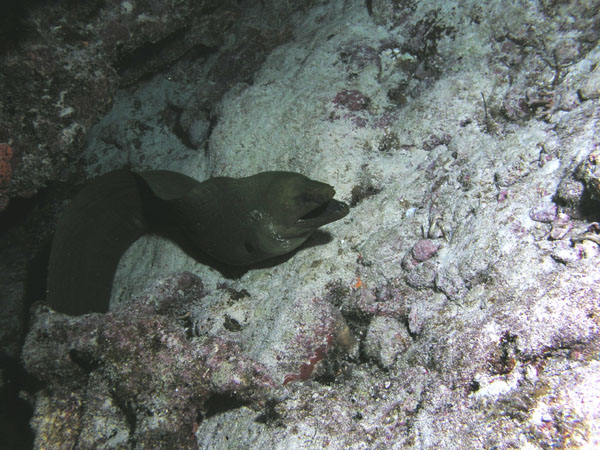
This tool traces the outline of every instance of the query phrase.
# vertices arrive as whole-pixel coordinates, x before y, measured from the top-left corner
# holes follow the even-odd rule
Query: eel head
[[[264,187],[261,206],[250,212],[261,226],[255,228],[258,232],[255,236],[255,244],[260,253],[276,256],[290,252],[306,241],[311,234],[320,227],[340,219],[348,214],[349,208],[347,204],[334,199],[335,189],[328,184],[312,180],[300,174],[291,172],[265,172],[254,176],[265,178],[258,183]]]

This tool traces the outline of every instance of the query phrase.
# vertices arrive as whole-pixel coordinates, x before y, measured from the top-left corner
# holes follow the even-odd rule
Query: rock
[[[365,354],[376,361],[383,367],[390,369],[394,364],[398,355],[408,349],[412,342],[412,339],[405,326],[395,319],[389,317],[379,316],[372,319],[368,329],[364,344],[364,348]]]
[[[583,80],[579,89],[578,92],[582,100],[586,100],[595,99],[600,97],[600,68],[597,66],[594,70],[589,73]]]
[[[187,272],[158,282],[145,294],[118,311],[73,317],[52,312],[41,306],[35,310],[30,332],[23,348],[23,360],[28,372],[45,385],[44,393],[36,400],[34,426],[38,433],[38,448],[70,448],[83,441],[95,448],[126,442],[136,441],[139,448],[195,448],[194,429],[198,413],[212,394],[245,395],[244,391],[251,396],[272,383],[260,365],[242,356],[237,345],[221,338],[191,340],[182,317],[190,303],[206,295],[201,280]]]

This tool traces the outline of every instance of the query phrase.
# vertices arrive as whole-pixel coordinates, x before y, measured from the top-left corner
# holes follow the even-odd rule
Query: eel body
[[[333,198],[335,191],[331,186],[292,172],[265,172],[243,178],[218,177],[201,182],[179,173],[161,170],[136,173],[125,170],[115,170],[88,182],[60,218],[52,244],[48,269],[46,302],[55,310],[71,315],[108,311],[113,278],[120,258],[130,245],[142,235],[156,229],[159,223],[167,223],[175,238],[181,237],[194,248],[227,265],[242,266],[249,265],[291,252],[303,243],[319,227],[344,217],[349,212],[348,205]]]

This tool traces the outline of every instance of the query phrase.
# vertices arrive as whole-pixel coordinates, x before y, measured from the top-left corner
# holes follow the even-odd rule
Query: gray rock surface
[[[599,388],[600,208],[596,190],[600,107],[590,78],[600,60],[597,2],[400,2],[387,0],[359,1],[308,2],[302,10],[285,9],[285,26],[263,40],[263,57],[249,58],[244,46],[233,45],[198,65],[183,60],[138,88],[119,91],[113,111],[93,128],[83,157],[89,175],[129,163],[134,169],[160,166],[200,178],[217,175],[240,176],[264,170],[293,170],[335,186],[338,196],[354,205],[348,217],[327,227],[327,233],[276,265],[256,267],[233,280],[183,254],[176,246],[152,235],[140,240],[123,257],[114,286],[113,311],[105,316],[72,319],[39,309],[23,355],[28,368],[47,384],[35,397],[36,447],[58,442],[93,449],[94,439],[106,448],[145,448],[143,439],[151,435],[167,449],[177,433],[151,434],[179,424],[197,448],[360,449],[597,448],[600,444]],[[216,346],[207,384],[189,384],[189,353],[210,359],[209,345]],[[123,325],[119,365],[106,344],[89,337],[91,322],[105,331]],[[149,383],[123,386],[128,362],[151,357],[161,360],[148,366]],[[202,287],[202,296],[181,289],[165,295],[156,279],[179,280],[187,270]],[[207,87],[216,75],[226,81],[219,97],[206,96]],[[139,320],[161,324],[158,330],[142,334],[131,313]],[[234,70],[223,62],[236,60],[235,47],[250,66]],[[241,21],[249,30],[262,9],[256,5]],[[70,369],[78,375],[62,387],[59,375]],[[179,402],[168,402],[177,386],[186,393]],[[170,362],[165,354],[180,347],[186,350]],[[200,131],[195,120],[210,121],[209,132]],[[175,309],[159,309],[165,301]]]

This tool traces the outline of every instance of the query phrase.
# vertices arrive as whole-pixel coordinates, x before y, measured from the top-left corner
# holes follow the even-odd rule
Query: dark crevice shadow
[[[199,414],[199,422],[225,412],[237,409],[247,405],[249,403],[232,394],[220,393],[214,394],[204,402],[204,412]]]
[[[29,262],[27,269],[27,276],[25,284],[24,301],[24,309],[25,317],[23,318],[26,324],[29,322],[29,311],[32,305],[38,301],[44,301],[46,296],[46,281],[51,245],[51,238],[49,238],[40,248],[36,254],[32,258]]]
[[[24,390],[32,393],[37,389],[35,381],[28,375],[19,359],[0,352],[0,368],[2,372],[3,384],[0,390],[0,437],[0,449],[23,450],[33,449],[34,433],[28,424],[33,414],[33,408],[19,393]]]
[[[31,10],[39,5],[44,3],[44,0],[2,0],[0,3],[0,55],[9,50],[17,48],[20,42],[30,34],[36,34],[35,29],[26,20]]]
[[[584,219],[591,222],[596,222],[600,221],[600,201],[593,198],[590,193],[588,189],[585,189],[583,197],[579,209],[579,211]]]
[[[0,371],[2,375],[2,382],[0,386],[0,444],[0,449],[28,450],[34,447],[34,433],[30,426],[30,421],[33,415],[33,408],[27,399],[40,388],[39,382],[26,371],[20,356],[21,349],[24,343],[29,327],[31,304],[45,298],[45,282],[50,242],[35,244],[36,232],[43,224],[43,220],[31,216],[36,214],[36,208],[45,196],[39,193],[27,199],[16,198],[12,199],[7,209],[0,214],[0,233],[8,244],[4,251],[10,255],[12,251],[19,253],[19,258],[25,258],[27,261],[23,271],[17,269],[16,274],[23,283],[23,292],[19,308],[15,311],[13,320],[19,323],[17,334],[9,337],[19,349],[17,355],[0,348]],[[33,252],[28,258],[24,252]],[[27,238],[33,242],[24,243]],[[18,234],[14,230],[21,230]]]
[[[33,209],[39,201],[39,195],[36,195],[29,198],[22,198],[18,197],[12,198],[4,211],[0,212],[0,236],[1,236],[13,229],[24,225]]]

